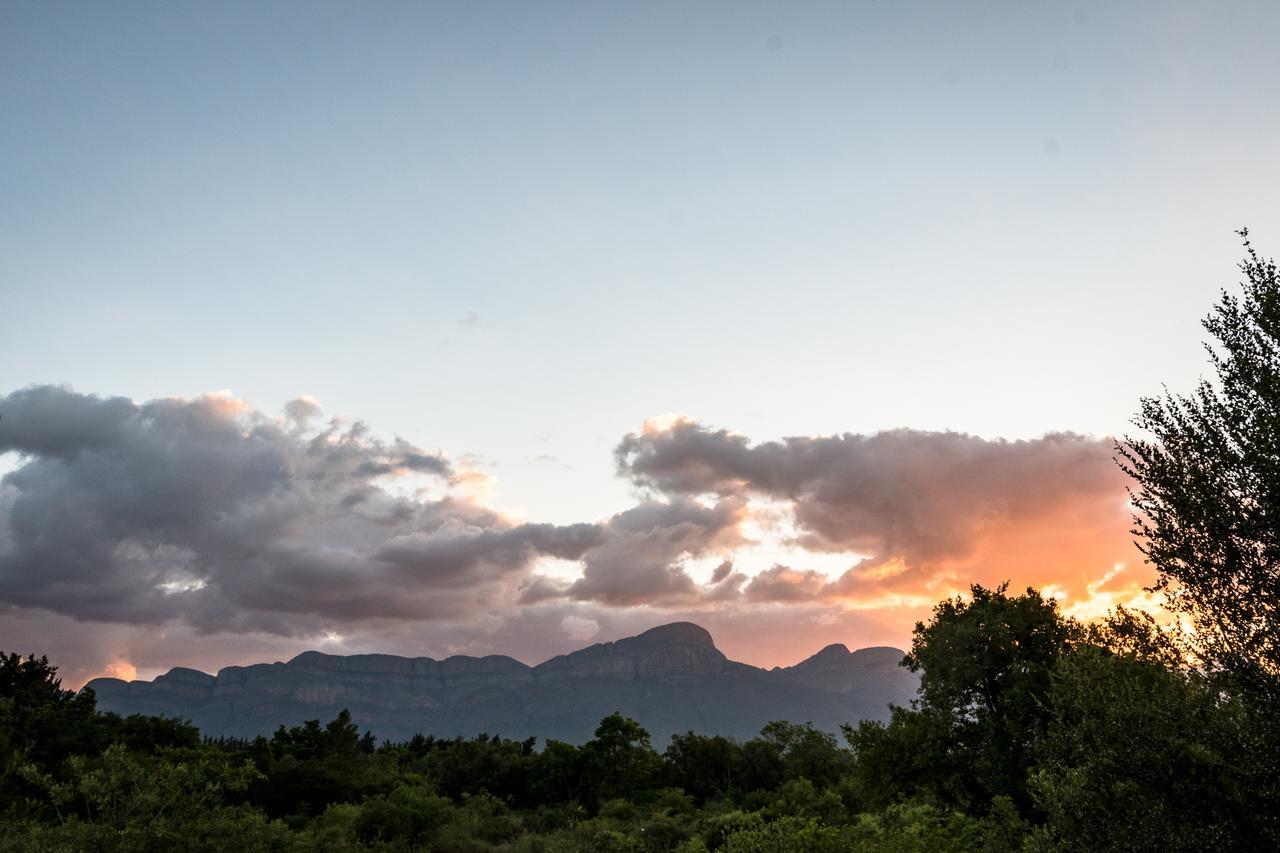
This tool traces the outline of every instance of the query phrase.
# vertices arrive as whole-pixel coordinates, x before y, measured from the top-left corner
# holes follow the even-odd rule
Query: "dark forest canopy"
[[[344,713],[325,724],[315,720],[251,740],[205,738],[181,720],[97,713],[92,691],[64,691],[47,659],[0,657],[0,800],[6,832],[0,850],[596,850],[600,851],[1266,849],[1280,838],[1272,787],[1268,784],[1264,733],[1248,703],[1225,694],[1180,655],[1173,637],[1144,615],[1121,610],[1103,623],[1080,625],[1033,589],[1020,595],[974,586],[969,597],[941,602],[930,622],[918,625],[906,665],[922,673],[920,696],[911,708],[895,708],[891,721],[846,726],[842,740],[809,724],[774,721],[749,741],[689,733],[655,746],[642,726],[616,713],[601,720],[593,738],[581,746],[489,736],[377,743]]]

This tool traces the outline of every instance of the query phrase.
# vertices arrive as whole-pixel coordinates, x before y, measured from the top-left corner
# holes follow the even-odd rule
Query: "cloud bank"
[[[635,505],[598,519],[563,526],[518,520],[484,502],[481,473],[465,461],[400,438],[380,439],[361,422],[326,417],[315,399],[299,397],[271,416],[225,393],[139,402],[38,385],[0,397],[0,453],[17,453],[18,464],[0,483],[0,631],[37,651],[67,650],[71,674],[184,664],[214,668],[329,643],[338,651],[375,650],[420,654],[515,652],[536,660],[592,638],[608,639],[679,617],[714,627],[729,650],[761,663],[784,663],[816,641],[904,642],[911,623],[935,601],[974,581],[1038,583],[1080,607],[1123,599],[1146,579],[1115,565],[1131,558],[1123,477],[1111,460],[1111,441],[1064,433],[1029,441],[990,440],[967,435],[907,430],[762,442],[682,418],[648,422],[616,446],[617,471],[640,491]],[[577,565],[572,577],[543,572],[547,559]],[[785,551],[787,560],[760,563],[761,548]],[[163,638],[164,662],[146,638]],[[772,625],[768,645],[753,626]]]
[[[752,444],[747,437],[680,419],[647,423],[643,430],[625,436],[615,450],[618,473],[651,493],[675,497],[714,495],[718,500],[763,498],[785,507],[794,530],[793,544],[808,552],[846,552],[852,555],[850,570],[834,581],[803,567],[775,566],[755,576],[743,590],[750,599],[783,601],[829,598],[883,600],[885,593],[925,593],[946,581],[986,580],[1054,565],[1060,571],[1109,569],[1115,560],[1133,557],[1132,548],[1115,549],[1128,541],[1125,478],[1112,459],[1113,441],[1063,432],[1023,441],[991,440],[959,433],[901,429],[873,434],[802,437]]]
[[[363,424],[332,420],[312,428],[320,412],[309,400],[292,401],[281,419],[270,418],[227,396],[156,400],[138,405],[124,398],[100,398],[51,387],[25,389],[0,400],[0,450],[21,453],[22,465],[4,478],[5,537],[0,555],[0,600],[19,607],[36,606],[79,619],[144,624],[177,620],[203,631],[252,630],[291,636],[370,619],[464,619],[482,612],[486,603],[541,555],[576,560],[603,539],[598,525],[519,524],[453,489],[462,476],[444,455],[405,442],[375,440]]]

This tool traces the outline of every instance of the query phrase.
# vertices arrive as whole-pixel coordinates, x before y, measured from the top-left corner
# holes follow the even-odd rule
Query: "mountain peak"
[[[816,653],[788,669],[799,669],[817,666],[840,664],[846,661],[852,654],[846,645],[842,643],[833,643],[823,648]]]
[[[689,643],[715,649],[714,641],[710,633],[702,627],[694,623],[688,622],[675,622],[652,628],[638,635],[635,639],[644,639],[652,641],[679,643]]]
[[[548,660],[534,668],[535,676],[540,678],[575,677],[605,677],[625,680],[701,676],[716,674],[741,665],[732,663],[715,647],[712,637],[704,628],[690,622],[679,622],[655,627],[639,635],[598,644]]]

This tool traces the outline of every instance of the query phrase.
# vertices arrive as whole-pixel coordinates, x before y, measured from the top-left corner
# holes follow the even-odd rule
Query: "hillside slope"
[[[690,731],[749,739],[769,720],[809,721],[831,731],[860,719],[887,719],[889,703],[906,704],[914,695],[918,679],[897,665],[903,652],[881,647],[850,652],[843,646],[830,646],[796,666],[766,670],[729,660],[715,645],[708,631],[690,623],[673,623],[615,642],[597,644],[531,667],[507,656],[410,658],[379,654],[338,656],[306,651],[286,663],[226,667],[215,676],[179,667],[149,682],[101,678],[88,682],[102,710],[189,718],[207,735],[255,736],[308,719],[328,720],[347,707],[357,723],[381,738],[404,739],[418,733],[448,736],[487,733],[516,738],[534,737],[580,743],[589,739],[602,716],[618,711],[643,723],[660,749],[674,733]]]

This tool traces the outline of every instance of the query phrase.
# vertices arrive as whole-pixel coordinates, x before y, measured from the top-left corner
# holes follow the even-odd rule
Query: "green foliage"
[[[1168,669],[1148,659],[1088,645],[1063,660],[1055,670],[1050,700],[1055,713],[1045,736],[1038,745],[1039,762],[1030,779],[1031,789],[1047,820],[1047,834],[1064,850],[1131,849],[1132,838],[1153,849],[1196,850],[1265,849],[1264,804],[1254,802],[1241,705],[1224,699],[1197,674]]]
[[[1187,638],[1178,631],[1160,626],[1150,614],[1120,606],[1105,618],[1085,625],[1083,637],[1089,645],[1106,650],[1114,654],[1136,659],[1173,672],[1190,672],[1191,668],[1184,652]]]
[[[1102,623],[1078,627],[1032,590],[1020,596],[974,586],[972,599],[942,602],[930,623],[918,626],[909,662],[923,674],[921,696],[913,709],[895,708],[888,724],[866,722],[845,729],[846,746],[813,725],[775,721],[746,743],[691,733],[676,736],[660,756],[642,726],[616,713],[605,718],[587,744],[517,742],[492,736],[445,739],[423,737],[375,748],[345,711],[326,725],[314,720],[252,740],[197,740],[192,728],[178,721],[97,714],[91,699],[63,692],[48,661],[11,658],[0,720],[14,766],[3,789],[0,851],[450,851],[454,853],[606,851],[708,853],[714,851],[947,851],[1209,849],[1273,849],[1278,836],[1265,757],[1269,730],[1252,705],[1226,693],[1182,658],[1176,639],[1143,614],[1120,611]],[[20,735],[48,731],[52,742],[33,749]]]
[[[80,694],[62,689],[54,667],[47,659],[0,653],[0,784],[12,790],[11,795],[22,789],[21,781],[14,776],[18,768],[28,761],[47,767],[74,753],[93,753],[105,746],[92,692]]]
[[[355,837],[367,844],[378,842],[406,842],[411,845],[422,844],[434,837],[453,817],[454,809],[450,799],[436,795],[430,786],[419,784],[399,784],[389,794],[375,796],[365,800],[351,823]]]
[[[46,655],[38,659],[31,655],[24,659],[17,653],[0,653],[0,695],[13,703],[14,710],[29,713],[35,710],[69,703],[75,701],[75,692],[61,689],[61,682],[56,673],[57,668],[49,663]]]
[[[760,823],[742,828],[729,835],[720,850],[724,853],[810,853],[840,853],[849,849],[837,829],[821,825],[816,818],[788,817],[767,823]]]
[[[651,746],[649,733],[634,721],[615,713],[603,718],[595,732],[595,737],[584,746],[582,751],[588,798],[596,801],[624,797],[633,797],[643,790],[652,786],[660,767],[659,757]]]
[[[324,727],[314,719],[288,729],[282,725],[269,741],[260,738],[243,751],[252,760],[260,775],[247,791],[246,800],[273,818],[283,818],[295,826],[302,826],[307,818],[320,814],[332,803],[357,802],[366,797],[389,792],[396,784],[395,764],[392,758],[374,755],[368,738],[362,738],[345,709]]]
[[[880,812],[860,815],[858,822],[847,835],[850,850],[883,853],[929,853],[949,851],[988,851],[992,853],[1005,853],[1022,849],[1027,839],[1026,824],[1018,817],[1016,809],[1007,797],[996,797],[989,812],[984,818],[915,801],[904,802],[890,806]]]
[[[782,721],[775,721],[766,725],[761,732],[761,739],[775,748],[780,759],[784,776],[791,778],[803,778],[823,787],[835,784],[849,769],[849,755],[839,748],[837,740],[833,734],[816,728],[811,724],[797,725]]]
[[[26,841],[31,849],[89,849],[107,851],[222,850],[230,849],[257,850],[279,849],[290,839],[284,827],[270,825],[263,814],[241,807],[227,805],[227,800],[243,793],[258,773],[247,763],[236,763],[217,753],[202,754],[189,763],[180,756],[143,756],[117,743],[94,758],[70,756],[60,780],[27,764],[21,772],[34,785],[44,791],[57,816],[57,823],[31,826]]]
[[[1127,438],[1118,448],[1122,466],[1134,479],[1135,534],[1144,553],[1159,573],[1156,588],[1165,592],[1166,606],[1186,619],[1193,629],[1183,643],[1218,689],[1245,703],[1257,766],[1253,785],[1267,800],[1266,813],[1280,813],[1280,271],[1273,260],[1263,260],[1249,243],[1247,231],[1241,230],[1246,255],[1239,267],[1244,276],[1239,295],[1225,291],[1203,324],[1211,339],[1206,345],[1214,376],[1201,380],[1189,396],[1166,394],[1143,399],[1134,423],[1148,438]]]
[[[418,765],[427,770],[443,795],[456,799],[468,792],[484,791],[500,797],[523,803],[531,801],[528,785],[533,764],[538,760],[531,742],[517,742],[487,735],[481,735],[471,739],[457,738],[451,741],[430,741],[434,748],[428,758],[419,759]]]
[[[67,754],[48,765],[26,760],[17,774],[31,796],[4,802],[12,830],[0,844],[0,850],[268,850],[603,851],[820,850],[850,849],[856,839],[867,850],[889,837],[918,838],[937,831],[906,824],[893,806],[875,818],[851,812],[842,793],[853,758],[831,735],[808,724],[772,723],[747,744],[691,734],[676,737],[663,757],[654,752],[644,727],[616,713],[602,720],[594,739],[579,747],[551,741],[540,753],[531,741],[515,742],[485,735],[469,739],[419,738],[374,749],[345,711],[326,725],[314,720],[250,741],[194,741],[189,726],[171,721],[95,714],[88,696],[89,715],[62,718],[68,743],[89,744],[88,754]],[[56,687],[53,667],[35,660],[24,673],[35,672],[19,691],[27,717],[70,706],[76,698]],[[92,744],[106,732],[116,741],[95,752]],[[165,745],[142,743],[151,736]]]
[[[1031,806],[1025,780],[1034,757],[1033,746],[1047,725],[1050,672],[1080,632],[1075,624],[1059,615],[1054,601],[1029,588],[1023,596],[1008,596],[1006,583],[992,591],[974,584],[970,601],[958,598],[938,603],[931,623],[918,623],[905,665],[921,674],[920,697],[913,710],[896,709],[888,726],[865,723],[845,734],[857,757],[859,782],[853,791],[873,803],[884,804],[886,797],[923,795],[943,804],[982,811],[997,795],[1011,798],[1025,813]]]
[[[875,721],[862,721],[855,727],[845,726],[845,736],[854,754],[854,767],[844,786],[848,798],[860,808],[879,809],[904,798],[918,798],[946,804],[971,803],[979,799],[973,764],[959,725],[950,717],[933,709],[914,709],[894,708],[888,725]]]
[[[133,716],[122,718],[114,714],[98,714],[93,691],[63,691],[56,669],[47,659],[0,652],[0,817],[30,800],[40,801],[45,791],[33,782],[33,772],[58,775],[69,756],[95,756],[114,743],[121,743],[135,751],[153,754],[163,750],[194,747],[200,742],[197,729],[180,721],[154,717]]]
[[[1152,439],[1128,439],[1119,448],[1124,468],[1138,484],[1133,496],[1136,530],[1144,553],[1159,572],[1158,588],[1164,590],[1170,608],[1185,615],[1195,628],[1194,645],[1211,671],[1224,674],[1275,713],[1280,712],[1280,274],[1274,261],[1261,260],[1241,230],[1247,255],[1240,267],[1245,277],[1240,296],[1223,291],[1219,303],[1202,324],[1213,340],[1207,347],[1215,380],[1202,380],[1190,396],[1145,397],[1134,423]]]
[[[723,736],[704,736],[690,732],[683,735],[674,735],[663,757],[668,779],[700,803],[712,798],[725,796],[742,784],[743,766],[743,751],[741,745]]]

